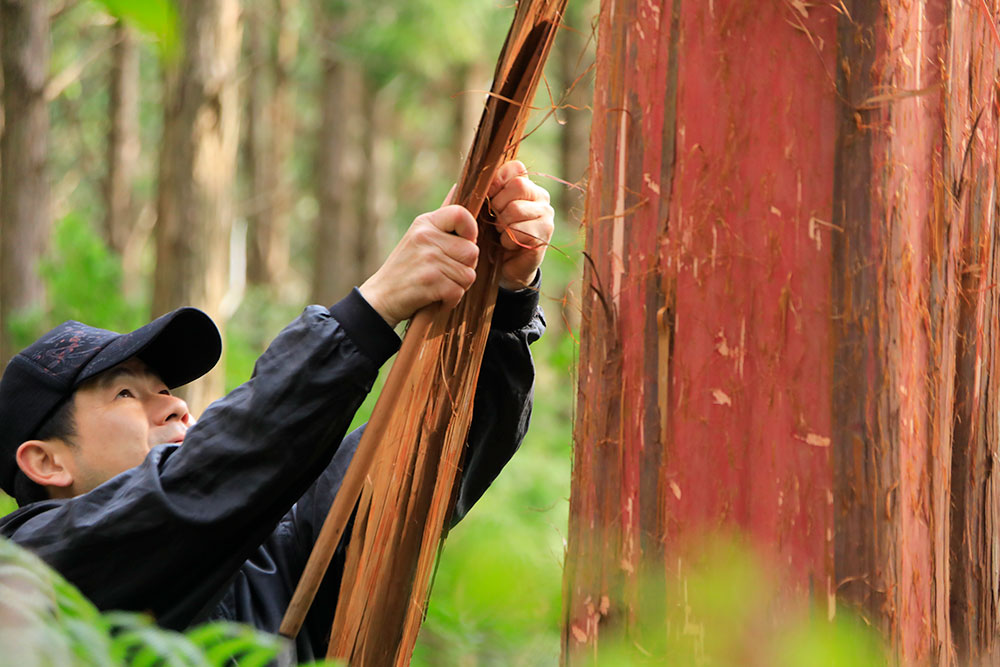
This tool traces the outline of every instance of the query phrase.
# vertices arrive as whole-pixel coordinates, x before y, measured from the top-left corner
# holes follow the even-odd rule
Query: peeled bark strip
[[[178,3],[185,45],[183,58],[168,65],[163,139],[161,148],[153,303],[154,316],[188,304],[204,309],[221,328],[224,324],[220,307],[228,286],[229,246],[234,204],[233,186],[238,138],[237,62],[240,40],[238,0],[183,0]],[[221,363],[211,374],[191,385],[186,398],[196,415],[223,392]]]
[[[43,305],[44,286],[37,272],[37,265],[47,241],[50,226],[49,185],[46,171],[49,119],[44,90],[48,72],[50,48],[48,4],[34,0],[3,0],[0,4],[0,58],[3,70],[3,134],[0,140],[0,273],[0,366],[4,366],[14,351],[8,333],[10,317],[19,310]]]
[[[476,281],[457,308],[447,313],[434,306],[421,311],[413,318],[401,348],[281,626],[282,635],[296,635],[352,512],[361,497],[348,554],[331,637],[329,657],[345,657],[354,665],[408,665],[423,616],[430,585],[430,577],[454,501],[454,487],[468,430],[477,378],[497,291],[500,247],[495,226],[483,215],[479,216],[481,253]],[[479,215],[495,170],[516,151],[528,114],[528,107],[559,23],[565,0],[521,1],[494,76],[494,94],[488,100],[472,149],[456,188],[455,201]]]
[[[601,6],[587,214],[587,253],[573,480],[565,587],[564,663],[588,663],[617,635],[646,650],[645,628],[682,639],[701,619],[664,628],[662,573],[677,579],[692,539],[713,530],[738,529],[783,569],[782,596],[816,601],[831,617],[845,609],[860,614],[884,635],[895,657],[907,664],[963,664],[992,656],[997,631],[998,495],[991,474],[996,452],[998,309],[996,229],[998,51],[982,3],[923,2],[763,3],[618,0]]]

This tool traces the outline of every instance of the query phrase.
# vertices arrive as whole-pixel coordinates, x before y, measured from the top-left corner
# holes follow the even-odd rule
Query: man
[[[361,430],[344,434],[382,365],[400,345],[392,326],[437,300],[452,308],[473,282],[478,255],[476,221],[462,206],[446,206],[417,218],[378,271],[359,288],[329,309],[311,305],[270,344],[249,381],[209,407],[197,424],[171,389],[201,376],[215,364],[222,348],[217,330],[205,314],[190,308],[172,312],[129,334],[119,335],[70,321],[61,325],[12,358],[0,382],[0,487],[17,498],[21,508],[0,521],[0,534],[34,551],[76,585],[101,608],[150,611],[164,627],[181,628],[206,619],[226,618],[275,632],[359,440]],[[545,327],[537,307],[538,269],[553,228],[547,192],[527,179],[523,164],[513,161],[500,168],[490,193],[505,249],[501,285],[483,364],[456,508],[456,521],[477,500],[517,448],[527,428],[533,373],[528,346]],[[323,656],[338,592],[346,545],[342,541],[296,644],[298,660]]]

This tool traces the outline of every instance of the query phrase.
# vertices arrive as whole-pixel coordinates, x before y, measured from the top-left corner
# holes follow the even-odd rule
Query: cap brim
[[[122,335],[104,348],[81,371],[77,379],[78,384],[133,357],[137,357],[147,364],[170,389],[189,383],[209,372],[220,359],[222,348],[221,337],[217,327],[208,315],[198,309],[188,307],[175,310],[130,333]]]

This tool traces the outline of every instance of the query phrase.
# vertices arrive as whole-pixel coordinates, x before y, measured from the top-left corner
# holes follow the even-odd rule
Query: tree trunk
[[[394,200],[392,196],[392,146],[390,138],[392,113],[394,106],[394,97],[392,89],[384,87],[378,89],[371,80],[367,79],[362,87],[362,125],[363,129],[362,152],[362,174],[358,188],[361,198],[360,224],[355,248],[356,264],[352,285],[359,285],[378,268],[384,258],[383,250],[386,222],[394,211]]]
[[[48,3],[29,0],[1,0],[0,5],[0,45],[2,49],[4,130],[0,146],[0,281],[0,364],[4,365],[14,352],[9,335],[10,317],[24,308],[42,306],[44,298],[44,286],[37,272],[38,263],[46,243],[50,226],[49,191],[46,168],[49,120],[44,94],[50,55]]]
[[[293,17],[296,0],[269,0],[270,12],[264,12],[265,2],[257,2],[253,11],[248,12],[248,43],[252,69],[248,94],[248,139],[251,182],[250,211],[248,215],[248,278],[253,284],[278,286],[287,270],[289,250],[288,227],[291,199],[288,162],[294,133],[294,102],[290,74],[297,52],[298,36]],[[273,45],[270,28],[273,24],[274,34]]]
[[[140,144],[139,135],[139,53],[131,28],[119,20],[114,27],[116,40],[112,56],[113,60],[110,72],[110,94],[109,109],[110,127],[108,137],[108,170],[105,185],[105,237],[110,247],[121,254],[125,253],[135,226],[136,209],[133,199],[133,186],[138,164]]]
[[[998,140],[1000,45],[991,39],[988,16],[974,3],[953,3],[948,19],[948,37],[942,50],[944,89],[940,100],[945,125],[935,147],[941,146],[943,179],[950,196],[943,197],[942,218],[950,225],[947,249],[961,245],[961,256],[954,256],[961,282],[958,297],[958,327],[952,337],[957,343],[955,373],[950,507],[950,622],[960,661],[995,665],[998,659],[998,606],[1000,599],[1000,490],[993,472],[1000,438],[996,421],[1000,406],[1000,357],[1000,331],[996,322],[1000,314],[998,282],[1000,277],[997,212]],[[997,10],[996,2],[989,2],[992,12]],[[942,529],[949,517],[941,517]]]
[[[177,4],[183,27],[185,54],[168,68],[165,95],[164,131],[161,152],[156,241],[157,256],[153,300],[154,316],[184,305],[194,305],[206,311],[223,327],[220,307],[228,285],[229,247],[233,213],[233,190],[238,134],[238,106],[236,69],[240,39],[238,0],[183,0]],[[191,387],[186,395],[196,415],[221,392],[223,385],[222,364]]]
[[[480,62],[461,63],[453,69],[453,78],[456,91],[453,106],[454,115],[452,139],[452,150],[455,157],[454,172],[458,173],[464,163],[482,113],[484,93],[475,91],[485,91],[489,85],[489,74]]]
[[[321,125],[318,129],[318,149],[316,163],[316,191],[319,208],[315,225],[314,264],[310,299],[315,303],[330,305],[341,298],[364,278],[362,268],[358,263],[355,249],[359,242],[361,223],[360,186],[363,172],[362,131],[364,124],[361,94],[363,76],[359,67],[329,54],[324,61],[323,82],[320,94]]]
[[[886,638],[894,657],[908,664],[966,664],[991,656],[997,631],[998,498],[990,472],[997,448],[996,321],[997,45],[991,41],[987,16],[976,3],[847,0],[836,4],[619,0],[601,4],[587,215],[587,246],[572,494],[565,588],[564,662],[587,663],[619,632],[642,646],[642,626],[665,608],[662,572],[683,573],[688,541],[711,529],[738,529],[782,566],[782,596],[819,602],[831,618],[845,608],[859,613]],[[686,617],[681,625],[658,626],[660,636],[704,628],[704,619]],[[648,570],[660,574],[658,586],[642,578]]]

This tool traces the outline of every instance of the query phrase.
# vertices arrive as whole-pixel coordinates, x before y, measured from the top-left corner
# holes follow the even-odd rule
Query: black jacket
[[[226,618],[276,632],[312,546],[360,439],[360,429],[344,437],[354,414],[370,390],[381,365],[398,349],[400,339],[356,291],[329,309],[312,306],[283,330],[258,360],[251,379],[209,407],[181,445],[157,445],[140,466],[119,474],[85,495],[30,504],[0,520],[0,534],[35,552],[76,586],[101,609],[148,611],[165,627],[180,629],[204,620]],[[483,362],[455,514],[457,521],[482,494],[520,445],[530,416],[533,367],[528,347],[544,330],[536,290],[500,293]],[[344,555],[343,540],[295,645],[299,661],[323,656],[336,602]]]

